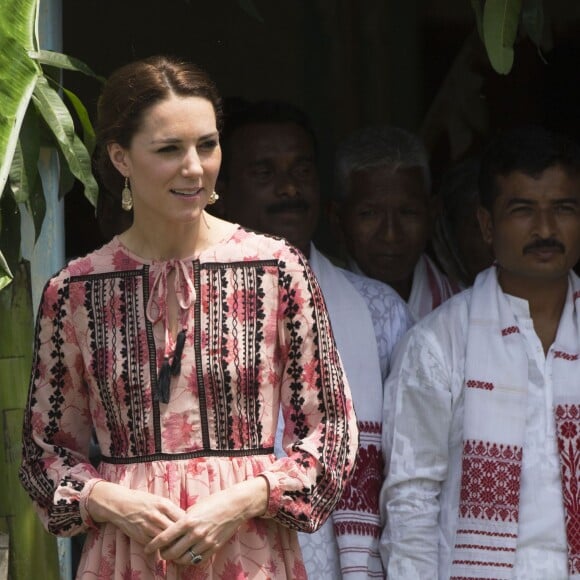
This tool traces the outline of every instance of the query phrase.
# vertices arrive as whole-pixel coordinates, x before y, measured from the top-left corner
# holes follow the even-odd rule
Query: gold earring
[[[129,181],[128,177],[125,177],[125,181],[124,186],[121,193],[122,199],[121,201],[122,209],[126,211],[131,211],[133,204],[133,199],[131,190],[129,186]]]
[[[220,196],[216,193],[218,192],[213,191],[210,195],[208,199],[208,205],[212,205],[216,203],[218,201],[219,197]]]

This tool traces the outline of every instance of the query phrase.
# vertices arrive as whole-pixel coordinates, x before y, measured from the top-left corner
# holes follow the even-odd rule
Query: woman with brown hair
[[[21,479],[48,530],[62,536],[88,531],[78,576],[82,578],[300,578],[305,576],[295,530],[314,531],[324,522],[338,500],[353,464],[357,446],[356,424],[350,396],[318,284],[301,254],[286,242],[251,232],[207,214],[204,207],[216,200],[214,189],[221,158],[219,142],[220,100],[212,81],[196,66],[174,59],[154,57],[123,66],[109,78],[99,102],[97,132],[101,154],[99,169],[103,183],[112,190],[123,190],[119,208],[133,212],[133,225],[99,250],[72,262],[46,284],[39,311],[31,385],[25,423]],[[288,457],[276,461],[273,450],[279,408],[285,417],[284,444]],[[91,431],[95,430],[103,459],[97,470],[87,461]]]

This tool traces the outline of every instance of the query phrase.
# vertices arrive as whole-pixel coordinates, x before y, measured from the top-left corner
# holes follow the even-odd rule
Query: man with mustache
[[[360,446],[355,472],[347,489],[333,514],[319,532],[311,535],[298,534],[309,577],[325,580],[344,578],[384,578],[378,550],[378,539],[381,529],[378,504],[378,496],[383,478],[383,466],[380,442],[382,416],[383,382],[389,369],[391,352],[395,344],[411,324],[411,319],[403,300],[387,285],[337,268],[314,247],[312,240],[319,216],[320,198],[314,134],[304,113],[289,104],[278,102],[263,102],[250,105],[226,116],[226,123],[221,139],[223,155],[222,172],[218,189],[226,216],[246,227],[286,238],[306,255],[319,282],[328,308],[335,337],[351,389],[360,432]],[[293,426],[282,426],[278,440],[279,456],[283,455],[284,440],[283,429],[289,430]]]
[[[416,325],[402,341],[385,389],[391,393],[392,413],[384,430],[383,448],[390,460],[388,477],[381,493],[381,508],[387,514],[380,552],[390,580],[469,578],[556,580],[580,577],[580,281],[571,269],[580,257],[580,148],[576,143],[541,128],[529,127],[508,131],[491,142],[483,155],[479,177],[480,206],[478,215],[483,237],[493,248],[497,263],[477,276],[473,287],[454,297]]]

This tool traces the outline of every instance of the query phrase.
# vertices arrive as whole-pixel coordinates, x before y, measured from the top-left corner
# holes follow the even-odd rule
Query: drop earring
[[[220,196],[216,193],[218,192],[213,191],[210,195],[208,199],[208,205],[212,205],[216,203],[218,201],[219,197]]]
[[[129,186],[129,181],[128,177],[125,177],[124,187],[123,188],[121,194],[122,199],[121,200],[122,209],[126,211],[131,211],[133,204],[133,199],[131,190]]]

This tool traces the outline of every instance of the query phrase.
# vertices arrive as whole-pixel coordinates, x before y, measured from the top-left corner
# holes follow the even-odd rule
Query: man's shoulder
[[[468,290],[454,296],[420,320],[408,330],[405,335],[397,345],[395,351],[393,369],[400,369],[409,364],[409,359],[414,361],[423,360],[435,365],[448,372],[462,368],[465,358],[469,320],[469,310],[472,290]],[[399,371],[392,373],[396,375]]]
[[[364,296],[382,296],[386,300],[391,300],[404,303],[402,299],[392,287],[385,283],[375,279],[364,276],[337,266],[337,267],[354,287]]]
[[[467,329],[469,321],[469,309],[471,301],[472,289],[469,288],[451,297],[420,320],[413,326],[410,332],[419,335],[432,335],[437,341],[450,340],[461,340],[461,337],[467,334]]]

